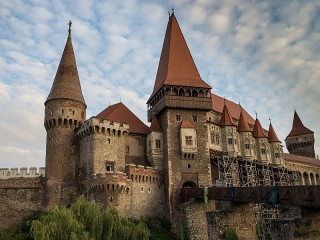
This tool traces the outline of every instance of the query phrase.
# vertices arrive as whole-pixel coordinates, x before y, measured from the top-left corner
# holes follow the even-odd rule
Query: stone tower
[[[179,205],[179,197],[180,189],[184,186],[197,186],[212,185],[211,179],[209,153],[207,146],[208,132],[206,124],[206,115],[207,111],[212,110],[211,87],[202,80],[189,50],[174,13],[172,13],[169,18],[158,68],[153,91],[148,101],[148,121],[151,121],[152,117],[156,116],[163,133],[163,139],[164,143],[163,154],[164,163],[163,164],[164,178],[166,187],[167,215],[173,225],[173,231],[179,234],[180,230]]]
[[[296,111],[294,111],[293,125],[291,130],[285,140],[288,151],[292,154],[309,157],[315,158],[314,141],[315,143],[314,132],[304,126],[301,120]]]
[[[266,164],[271,163],[270,150],[270,146],[267,135],[266,135],[264,130],[261,125],[261,124],[257,117],[255,123],[253,130],[253,136],[256,140],[257,155],[257,159],[261,160],[261,162]]]
[[[283,152],[281,144],[281,142],[277,136],[277,135],[270,121],[268,133],[268,140],[270,144],[270,147],[271,151],[270,151],[272,163],[275,164],[283,165]]]
[[[47,198],[46,207],[49,209],[56,205],[70,204],[76,196],[77,192],[77,176],[76,172],[77,166],[77,151],[75,143],[75,129],[84,122],[86,115],[86,104],[82,94],[72,42],[71,35],[71,21],[69,24],[69,32],[67,40],[59,66],[50,92],[45,102],[45,114],[44,125],[47,132],[46,155]]]

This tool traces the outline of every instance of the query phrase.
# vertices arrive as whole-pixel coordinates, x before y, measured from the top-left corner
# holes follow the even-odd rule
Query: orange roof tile
[[[227,105],[224,105],[224,106],[221,117],[220,124],[222,126],[235,126],[235,125],[229,112]]]
[[[153,132],[162,132],[161,128],[157,119],[156,116],[153,116],[151,122],[150,131]]]
[[[267,138],[267,137],[261,125],[259,120],[257,119],[256,118],[255,124],[253,130],[253,137],[258,138]]]
[[[251,132],[251,130],[246,120],[245,119],[244,114],[240,105],[241,111],[239,121],[237,129],[238,132]]]
[[[211,92],[211,97],[212,101],[213,111],[220,113],[222,113],[225,104],[227,106],[230,114],[233,119],[237,119],[238,120],[242,109],[244,118],[247,123],[252,125],[252,127],[255,123],[255,121],[246,111],[237,104],[229,100],[223,98],[219,96],[212,93]]]
[[[286,138],[287,139],[289,137],[301,135],[308,134],[313,134],[314,132],[304,126],[301,120],[296,111],[294,111],[294,116],[292,129],[289,134]]]
[[[270,143],[275,142],[281,142],[278,138],[276,133],[271,123],[270,121],[270,123],[268,133],[268,140]]]
[[[284,153],[283,156],[284,156],[284,160],[287,161],[294,162],[298,163],[311,165],[320,167],[320,160],[313,158],[302,156],[292,154]]]
[[[157,91],[164,85],[168,85],[185,86],[206,88],[211,89],[211,86],[202,80],[193,59],[183,35],[176,18],[173,13],[169,18],[159,63],[154,87],[153,92],[149,100],[150,100]]]
[[[78,73],[77,68],[72,42],[71,36],[69,35],[61,58],[51,90],[47,98],[45,103],[51,100],[56,99],[68,99],[76,101],[86,105],[82,92]]]
[[[129,124],[129,133],[144,134],[148,134],[150,131],[149,127],[147,126],[135,115],[121,102],[116,104],[108,106],[108,107],[96,116],[98,118],[102,120],[107,119],[112,120],[110,121],[115,121]]]
[[[184,120],[181,122],[180,128],[195,128],[195,126],[193,125],[194,124],[188,121]]]

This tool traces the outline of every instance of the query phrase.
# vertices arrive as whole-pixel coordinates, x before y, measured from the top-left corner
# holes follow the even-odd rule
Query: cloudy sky
[[[235,102],[239,102],[253,117],[256,110],[263,127],[268,128],[269,116],[282,143],[292,127],[293,112],[295,108],[305,125],[316,133],[316,152],[320,155],[320,83],[320,1],[294,0],[250,0],[174,0],[166,1],[128,0],[124,1],[54,0],[50,1],[34,0],[26,1],[0,0],[0,167],[44,166],[46,134],[43,126],[44,110],[44,102],[50,90],[62,53],[67,38],[68,20],[72,21],[72,37],[83,93],[88,106],[87,118],[97,114],[109,105],[121,101],[146,123],[146,102],[152,91],[168,18],[168,12],[174,4],[175,13],[202,78],[213,87],[212,92]]]

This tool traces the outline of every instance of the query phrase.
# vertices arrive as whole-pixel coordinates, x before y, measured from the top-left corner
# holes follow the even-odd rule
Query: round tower
[[[285,140],[287,148],[290,154],[292,154],[309,157],[315,158],[314,141],[315,143],[314,132],[304,126],[301,120],[296,111],[294,111],[294,116],[292,129],[288,135]]]
[[[86,117],[86,105],[82,93],[72,44],[71,33],[71,22],[69,22],[69,32],[67,40],[61,60],[50,92],[47,99],[44,104],[45,106],[45,114],[44,125],[47,131],[46,154],[47,197],[46,202],[48,210],[56,205],[62,205],[71,203],[76,197],[77,191],[77,148],[75,142],[75,129],[85,121]]]

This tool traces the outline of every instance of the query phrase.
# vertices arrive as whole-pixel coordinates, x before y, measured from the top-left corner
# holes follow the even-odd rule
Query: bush
[[[238,240],[238,237],[236,233],[235,229],[229,229],[226,231],[225,238],[227,240]]]

